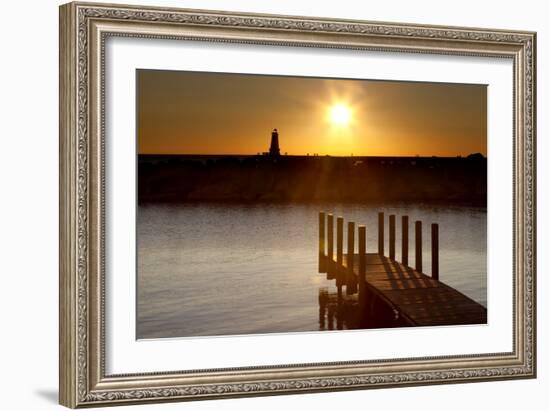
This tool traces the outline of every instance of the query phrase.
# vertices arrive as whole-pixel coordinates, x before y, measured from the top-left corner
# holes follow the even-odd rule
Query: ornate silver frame
[[[85,3],[70,3],[60,7],[60,403],[69,407],[97,406],[158,401],[207,399],[259,395],[389,387],[536,377],[535,259],[535,99],[536,35],[532,32],[525,32],[309,18]],[[514,68],[514,262],[514,348],[512,352],[479,355],[279,366],[129,375],[106,375],[104,364],[104,243],[103,96],[104,42],[108,36],[121,36],[249,43],[253,44],[341,48],[499,57],[513,60]]]

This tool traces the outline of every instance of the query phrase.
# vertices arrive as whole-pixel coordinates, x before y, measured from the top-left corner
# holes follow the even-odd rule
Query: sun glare
[[[342,127],[347,126],[350,122],[352,115],[351,110],[346,104],[339,103],[330,107],[329,112],[329,116],[332,123],[338,127]]]

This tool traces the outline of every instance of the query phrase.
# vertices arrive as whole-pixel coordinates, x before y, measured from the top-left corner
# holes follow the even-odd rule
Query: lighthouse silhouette
[[[279,135],[276,128],[272,131],[271,138],[271,143],[269,151],[269,155],[275,157],[281,156],[280,155],[279,139]]]

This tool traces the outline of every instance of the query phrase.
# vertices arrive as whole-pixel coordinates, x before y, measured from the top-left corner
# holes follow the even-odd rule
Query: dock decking
[[[366,253],[366,227],[359,226],[357,232],[358,253],[355,252],[355,222],[348,223],[347,254],[343,254],[343,218],[338,217],[336,227],[336,251],[334,247],[334,217],[320,213],[319,220],[319,271],[327,274],[327,279],[335,279],[339,294],[345,285],[347,295],[358,293],[359,310],[364,319],[361,323],[373,326],[424,326],[474,324],[483,324],[487,322],[487,309],[480,304],[439,280],[439,253],[438,247],[439,231],[437,225],[432,225],[432,277],[422,273],[421,223],[416,221],[415,228],[416,242],[415,249],[415,269],[395,260],[395,216],[390,216],[389,250],[391,257],[384,256],[384,213],[379,213],[378,253]],[[408,261],[408,217],[402,218],[402,260]]]

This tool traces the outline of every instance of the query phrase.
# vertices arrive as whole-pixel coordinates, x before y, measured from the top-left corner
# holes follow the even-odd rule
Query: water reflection
[[[319,330],[333,330],[356,329],[360,328],[358,314],[358,304],[356,295],[347,295],[341,292],[329,292],[328,287],[320,287],[318,300],[319,302]]]

